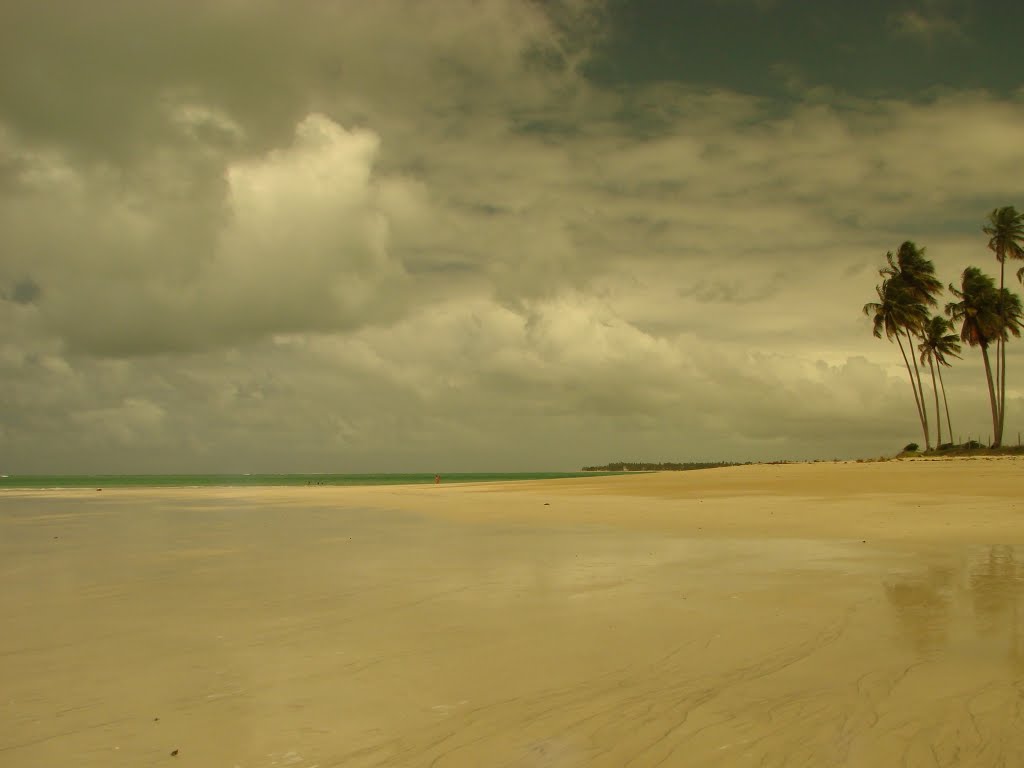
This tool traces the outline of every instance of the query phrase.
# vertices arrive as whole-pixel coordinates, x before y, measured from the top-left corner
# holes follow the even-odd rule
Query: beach
[[[1024,459],[978,459],[762,464],[694,471],[483,484],[353,487],[8,490],[0,492],[0,764],[10,768],[43,766],[435,766],[953,766],[1024,766]]]

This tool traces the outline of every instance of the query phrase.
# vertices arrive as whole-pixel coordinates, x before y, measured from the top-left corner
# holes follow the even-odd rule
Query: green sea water
[[[404,473],[400,474],[207,474],[153,475],[16,475],[0,477],[0,488],[38,488],[191,487],[238,487],[322,485],[337,486],[366,486],[434,483],[435,475],[431,473]],[[621,474],[617,472],[548,472],[542,473],[447,473],[440,475],[443,483],[491,482],[552,479]]]

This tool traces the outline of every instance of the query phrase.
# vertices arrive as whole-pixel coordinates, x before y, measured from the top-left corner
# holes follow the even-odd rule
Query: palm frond
[[[887,265],[878,272],[888,282],[899,282],[911,295],[916,301],[928,306],[938,306],[937,296],[942,290],[942,284],[935,275],[934,264],[925,257],[926,248],[917,246],[913,241],[904,241],[894,255],[891,251],[886,254]]]
[[[932,316],[925,326],[921,343],[917,346],[920,353],[920,361],[924,363],[933,360],[940,365],[951,366],[947,358],[951,357],[959,359],[961,348],[957,335],[948,333],[952,327],[951,322],[940,316]]]
[[[961,286],[958,290],[952,283],[949,288],[952,295],[960,300],[946,304],[945,311],[952,321],[961,325],[960,339],[971,347],[978,346],[985,348],[1009,328],[1005,329],[999,307],[1000,296],[993,279],[976,267],[967,267],[962,274]]]

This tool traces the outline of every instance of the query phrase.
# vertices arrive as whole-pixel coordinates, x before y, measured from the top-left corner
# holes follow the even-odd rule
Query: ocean
[[[360,486],[422,484],[434,483],[434,473],[383,473],[379,474],[226,474],[110,475],[13,475],[0,477],[0,488],[36,489],[106,487],[252,487],[324,485],[335,486]],[[567,478],[622,474],[621,472],[537,472],[533,473],[442,473],[441,478],[442,483],[492,482]]]

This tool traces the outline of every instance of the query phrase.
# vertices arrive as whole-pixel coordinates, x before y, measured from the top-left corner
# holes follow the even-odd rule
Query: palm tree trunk
[[[916,357],[913,353],[914,346],[912,337],[909,328],[907,328],[908,344],[911,351],[911,358],[913,362],[919,396],[920,410],[923,429],[925,434],[926,450],[931,450],[930,440],[930,436],[928,432],[928,423],[922,383]]]
[[[947,420],[947,429],[949,434],[950,442],[951,444],[953,441],[953,433],[948,405],[948,401],[941,372],[942,366],[941,363],[938,367],[938,376],[943,398]]]
[[[1006,340],[1005,334],[1001,332],[997,340],[997,354],[999,358],[997,362],[997,378],[996,385],[999,392],[998,415],[998,427],[994,427],[995,433],[994,447],[1000,447],[1002,442],[1002,435],[1004,424],[1005,392],[1006,354],[1005,350]],[[1000,263],[1000,285],[999,302],[1000,318],[1005,329],[1005,314],[1003,304],[1003,299],[1005,264],[1005,254]]]
[[[1006,388],[1005,384],[1006,372],[1006,338],[999,339],[1001,362],[1001,367],[999,385],[1000,389],[999,400],[999,426],[995,443],[995,447],[1000,447],[1002,443],[1005,420],[1005,398]]]
[[[937,439],[936,448],[939,448],[942,444],[941,413],[939,406],[938,392],[938,388],[936,380],[935,365],[933,356],[929,356],[929,363],[930,365],[935,403],[936,426],[937,432]]]
[[[895,336],[905,363],[913,392],[919,418],[924,432],[926,445],[928,442],[928,434],[927,425],[922,413],[922,403],[915,386],[913,374],[909,361],[903,347],[900,336],[897,332]]]
[[[986,346],[982,346],[982,351],[990,399],[993,423],[993,431],[994,435],[998,435],[998,423],[999,419],[997,398],[993,382],[992,372]]]

